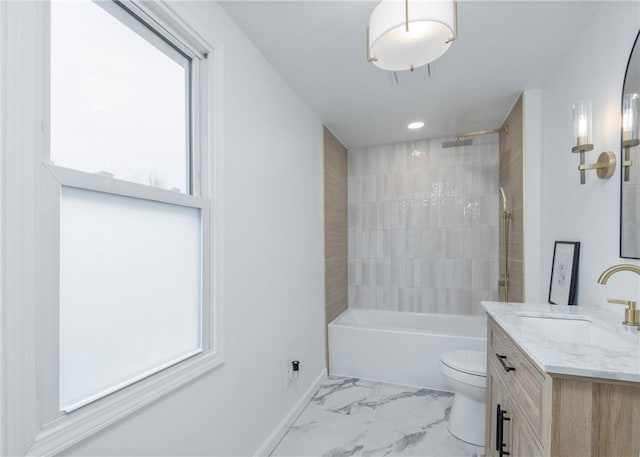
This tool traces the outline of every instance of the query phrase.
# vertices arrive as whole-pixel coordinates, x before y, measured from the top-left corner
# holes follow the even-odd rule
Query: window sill
[[[26,455],[31,456],[53,455],[61,452],[85,438],[192,381],[212,370],[224,364],[224,355],[208,352],[189,359],[179,364],[169,368],[126,389],[115,393],[71,413],[65,414],[43,428],[28,451]]]

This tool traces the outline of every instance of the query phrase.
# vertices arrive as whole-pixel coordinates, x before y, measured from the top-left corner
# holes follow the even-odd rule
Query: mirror
[[[621,186],[620,257],[640,259],[640,106],[640,31],[634,43],[628,63],[622,93],[622,137]]]

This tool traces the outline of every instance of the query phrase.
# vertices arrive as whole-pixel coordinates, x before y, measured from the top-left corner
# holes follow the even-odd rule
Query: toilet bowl
[[[441,371],[444,379],[454,392],[454,398],[449,417],[448,431],[455,437],[469,443],[484,447],[485,423],[486,360],[486,353],[479,351],[450,351],[441,354]]]

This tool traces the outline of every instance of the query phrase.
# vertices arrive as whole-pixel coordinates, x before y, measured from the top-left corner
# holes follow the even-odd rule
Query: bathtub
[[[486,351],[486,317],[371,310],[350,308],[328,325],[329,349],[329,371],[331,375],[354,377],[365,379],[440,390],[450,390],[443,381],[440,371],[440,356],[442,352],[462,349]]]

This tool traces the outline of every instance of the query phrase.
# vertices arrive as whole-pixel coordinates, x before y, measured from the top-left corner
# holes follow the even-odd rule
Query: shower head
[[[468,146],[472,144],[472,137],[497,133],[507,133],[506,125],[505,127],[499,129],[483,130],[464,133],[457,134],[452,141],[446,141],[442,142],[442,148],[450,148],[462,146]]]
[[[442,146],[444,149],[449,148],[464,146],[468,146],[471,145],[473,140],[470,138],[457,138],[455,139],[450,141],[446,141],[442,142]]]
[[[506,196],[503,187],[500,187],[500,191],[502,198],[503,208],[503,212],[507,213]]]

